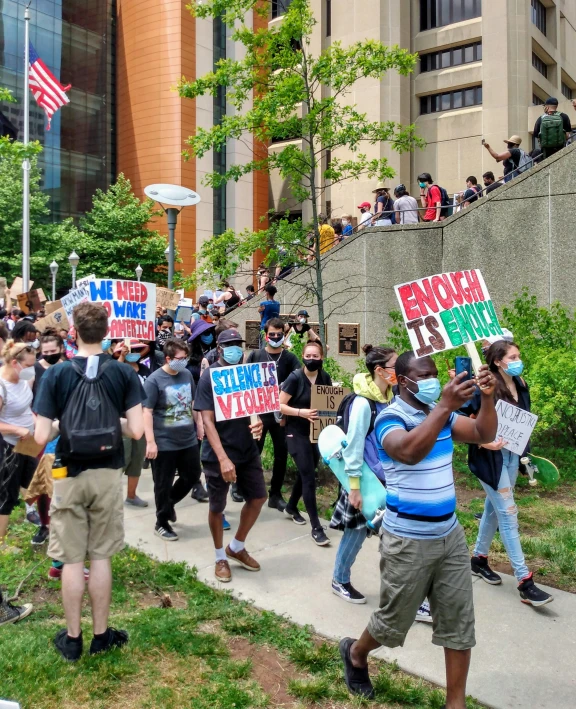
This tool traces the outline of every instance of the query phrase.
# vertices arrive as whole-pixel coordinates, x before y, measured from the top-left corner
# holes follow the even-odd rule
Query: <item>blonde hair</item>
[[[16,343],[13,339],[8,339],[2,349],[1,354],[4,363],[10,363],[14,360],[20,360],[20,358],[24,353],[29,354],[36,354],[34,349],[29,344],[21,342]]]

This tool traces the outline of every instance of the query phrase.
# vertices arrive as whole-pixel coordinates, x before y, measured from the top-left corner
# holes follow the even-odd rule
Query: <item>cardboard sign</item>
[[[45,311],[47,315],[61,308],[62,308],[62,304],[60,300],[55,300],[57,301],[47,302],[45,305]]]
[[[14,448],[14,452],[29,456],[36,458],[41,453],[45,446],[37,444],[32,436],[25,439],[19,439]]]
[[[538,419],[537,416],[507,402],[499,399],[496,403],[496,409],[498,417],[498,428],[496,440],[501,438],[507,442],[504,448],[519,455],[523,454],[525,450]]]
[[[318,420],[311,422],[310,431],[310,440],[314,443],[318,441],[318,437],[320,433],[325,427],[336,423],[336,414],[340,404],[343,399],[350,391],[347,387],[336,386],[312,385],[310,409],[317,409],[319,418]]]
[[[247,417],[253,414],[262,414],[275,412],[280,410],[279,392],[276,363],[272,362],[244,364],[225,367],[210,369],[216,421],[225,421]]]
[[[91,274],[89,275],[84,277],[76,280],[76,288],[85,287],[87,287],[90,282],[96,280],[96,278],[95,274]]]
[[[177,292],[161,287],[156,287],[156,305],[169,310],[175,310],[178,306],[181,296]]]
[[[192,316],[193,308],[186,306],[178,306],[175,316],[175,321],[179,323],[179,322],[183,321],[185,323],[190,323]]]
[[[502,330],[483,278],[479,270],[472,270],[440,274],[395,286],[395,290],[413,350],[418,358],[458,347],[464,344],[481,340],[492,335],[502,335]]]
[[[41,309],[42,305],[40,300],[38,291],[35,288],[25,293],[20,293],[17,297],[18,307],[27,314],[31,312],[37,312]]]
[[[38,320],[34,323],[36,328],[39,332],[43,332],[49,328],[54,328],[58,330],[69,330],[70,326],[65,309],[61,308]]]
[[[346,356],[358,356],[359,352],[360,330],[360,326],[357,322],[356,324],[338,323],[338,354]]]
[[[130,337],[152,342],[156,338],[155,327],[156,284],[127,280],[101,279],[89,283],[90,295],[90,300],[103,305],[107,311],[110,331],[108,336],[112,339],[119,339]]]
[[[38,287],[37,291],[40,302],[44,304],[45,303],[46,303],[48,299],[44,293],[43,289],[39,288]]]
[[[80,303],[90,301],[90,293],[87,287],[78,287],[70,291],[67,295],[62,297],[61,300],[62,306],[66,312],[69,322],[73,324],[73,308]]]
[[[18,295],[22,294],[23,290],[23,281],[21,277],[15,277],[15,278],[10,288],[10,294],[12,299],[15,300],[17,299]],[[34,282],[30,281],[29,285],[29,289],[33,289],[32,288]]]

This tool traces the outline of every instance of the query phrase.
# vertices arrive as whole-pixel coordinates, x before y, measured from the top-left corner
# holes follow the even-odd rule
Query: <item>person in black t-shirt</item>
[[[228,583],[231,579],[231,570],[227,559],[234,559],[248,571],[260,571],[260,565],[245,549],[246,537],[255,523],[266,500],[266,490],[259,450],[255,438],[262,436],[262,421],[251,425],[249,417],[224,421],[216,421],[211,375],[212,369],[241,363],[243,354],[241,334],[235,329],[231,328],[220,333],[217,340],[219,358],[200,378],[194,402],[194,410],[201,412],[205,435],[201,455],[209,496],[209,524],[215,547],[216,558],[215,573],[217,580]],[[223,548],[223,518],[229,486],[232,482],[237,482],[239,490],[246,501],[242,509],[239,526],[235,536],[227,547]]]
[[[496,189],[503,185],[498,180],[498,183],[495,179],[494,172],[488,171],[483,174],[483,180],[485,188],[484,193],[486,196]]]
[[[112,582],[110,557],[124,547],[122,478],[124,458],[121,443],[108,454],[87,461],[70,454],[64,456],[61,437],[56,450],[56,460],[61,459],[61,467],[67,468],[67,477],[54,480],[54,493],[51,509],[51,525],[48,555],[63,562],[62,584],[67,626],[56,635],[54,642],[57,649],[66,660],[78,660],[82,653],[81,612],[85,585],[84,564],[87,554],[91,561],[89,582],[94,634],[90,649],[91,654],[122,646],[128,641],[128,633],[108,627]],[[108,316],[104,306],[86,301],[73,308],[78,352],[75,362],[85,368],[87,378],[95,378],[102,367],[100,378],[121,424],[124,435],[138,440],[143,434],[142,402],[144,394],[136,373],[126,364],[117,362],[102,352],[102,342],[108,331]],[[70,360],[49,368],[42,378],[32,410],[37,414],[35,441],[44,447],[52,435],[53,420],[59,420],[65,412],[69,399],[83,378]]]
[[[327,545],[331,542],[325,533],[318,516],[315,490],[316,486],[316,470],[319,460],[318,444],[310,442],[310,422],[318,419],[317,410],[310,409],[312,384],[332,385],[330,376],[322,370],[323,362],[323,348],[320,342],[308,342],[303,351],[304,368],[292,372],[282,385],[280,397],[281,413],[287,417],[286,428],[287,447],[297,466],[299,475],[284,511],[296,524],[306,524],[305,520],[298,511],[297,504],[302,496],[312,527],[311,535],[314,542],[321,547]]]
[[[304,308],[297,313],[297,321],[289,323],[292,332],[289,331],[289,341],[294,335],[302,339],[307,334],[307,341],[316,341],[320,342],[320,338],[308,323],[309,314]]]
[[[505,182],[506,182],[520,174],[516,171],[521,161],[523,152],[519,147],[522,142],[522,137],[513,134],[509,139],[505,140],[507,150],[499,154],[485,141],[484,146],[495,160],[503,163]]]
[[[474,176],[469,176],[466,182],[467,188],[464,192],[462,197],[463,203],[464,208],[477,201],[479,197],[479,193],[480,189],[477,183],[477,178]]]
[[[570,138],[572,130],[570,117],[566,114],[562,112],[558,113],[558,99],[554,97],[549,97],[544,104],[544,115],[553,115],[557,113],[562,118],[564,135],[564,140],[556,146],[546,146],[542,148],[544,155],[544,160],[565,147],[566,141]],[[539,116],[534,126],[533,134],[535,139],[540,140],[541,127],[543,116]]]
[[[282,511],[287,507],[282,495],[282,487],[285,477],[288,453],[285,429],[276,419],[275,414],[270,413],[261,415],[263,426],[262,435],[257,444],[261,455],[264,446],[266,434],[269,433],[272,440],[274,452],[274,459],[268,506]],[[246,363],[274,361],[277,367],[278,382],[280,386],[294,370],[300,369],[301,365],[297,357],[282,346],[285,340],[284,323],[280,318],[273,318],[267,322],[264,329],[266,334],[266,344],[264,348],[251,351],[246,359]]]

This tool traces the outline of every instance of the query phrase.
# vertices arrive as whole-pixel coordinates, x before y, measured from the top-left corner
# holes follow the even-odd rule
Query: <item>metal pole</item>
[[[56,299],[56,274],[52,273],[52,301],[53,303]]]
[[[30,226],[29,203],[30,163],[29,159],[25,158],[22,163],[23,173],[23,220],[22,243],[22,270],[23,292],[29,292],[30,274]],[[24,16],[25,22],[25,36],[24,40],[25,56],[24,60],[25,64],[24,79],[24,131],[23,142],[24,146],[28,146],[29,142],[29,29],[30,14],[28,6],[26,7]]]
[[[73,290],[76,286],[76,266],[72,266],[72,288]]]
[[[166,209],[169,234],[169,246],[168,269],[168,289],[172,289],[173,285],[175,258],[175,232],[179,210],[174,207],[169,207]]]

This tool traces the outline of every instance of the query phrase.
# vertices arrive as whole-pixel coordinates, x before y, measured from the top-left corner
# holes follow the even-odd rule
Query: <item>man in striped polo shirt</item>
[[[380,543],[381,592],[379,609],[374,612],[360,639],[344,638],[339,645],[344,664],[346,684],[352,693],[372,698],[374,693],[368,672],[367,660],[369,652],[381,646],[392,647],[402,646],[420,604],[428,597],[433,619],[433,643],[444,647],[447,682],[446,709],[465,709],[466,681],[472,648],[475,644],[473,603],[469,556],[463,529],[455,516],[456,500],[452,467],[453,441],[480,444],[492,442],[496,438],[497,422],[493,393],[495,381],[487,366],[483,366],[477,380],[464,381],[465,373],[459,375],[445,386],[439,401],[441,389],[436,366],[430,357],[416,358],[412,351],[399,356],[395,366],[400,395],[376,418],[375,431],[381,447],[380,455],[387,482],[387,498]],[[477,383],[482,394],[482,405],[476,420],[455,414],[473,396]]]

